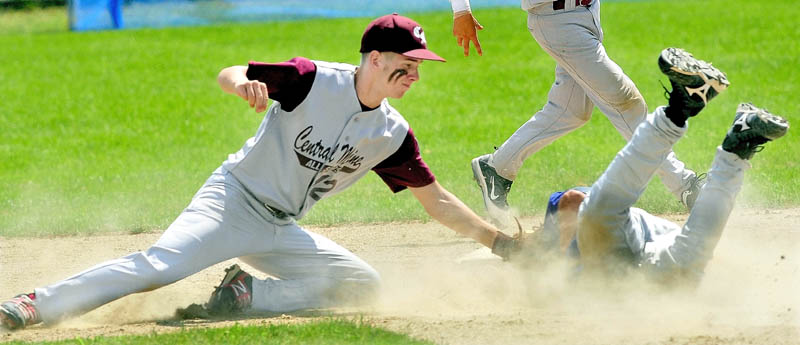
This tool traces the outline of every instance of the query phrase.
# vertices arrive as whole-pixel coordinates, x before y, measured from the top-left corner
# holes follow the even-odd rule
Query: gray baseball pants
[[[236,258],[275,278],[253,279],[253,310],[277,312],[330,307],[373,297],[379,287],[380,275],[368,264],[346,249],[325,237],[302,228],[292,220],[277,219],[260,203],[242,188],[234,176],[217,170],[196,194],[190,204],[151,248],[100,264],[57,283],[35,290],[38,310],[44,322],[50,323],[84,313],[127,295],[151,290],[170,284],[225,260]]]
[[[499,147],[493,155],[490,163],[502,177],[514,180],[525,159],[561,137],[577,129],[589,121],[594,106],[598,107],[625,139],[629,141],[635,128],[644,118],[647,112],[645,101],[632,81],[615,62],[609,58],[602,43],[603,35],[599,19],[600,1],[595,1],[591,8],[569,6],[564,10],[553,11],[551,5],[547,4],[531,9],[528,14],[528,29],[541,47],[556,61],[555,80],[548,94],[548,100],[544,107],[533,116]],[[670,151],[657,173],[667,189],[679,198],[696,174],[688,168]]]
[[[649,181],[669,155],[672,147],[684,134],[688,126],[681,128],[674,125],[664,114],[664,107],[660,107],[637,128],[629,143],[618,153],[605,172],[594,184],[589,195],[580,206],[578,242],[581,255],[604,255],[618,250],[623,246],[633,252],[639,264],[649,271],[667,277],[679,273],[693,280],[699,279],[711,257],[725,226],[743,182],[744,172],[750,168],[749,162],[718,147],[708,178],[685,224],[681,227],[664,219],[632,207],[644,191]],[[607,240],[609,245],[600,243],[600,249],[607,252],[596,253],[598,240]],[[645,242],[647,229],[655,236],[652,241]]]

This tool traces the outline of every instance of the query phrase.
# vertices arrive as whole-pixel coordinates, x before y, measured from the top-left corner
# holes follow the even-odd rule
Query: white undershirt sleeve
[[[464,12],[462,11],[471,12],[470,5],[470,0],[450,0],[453,12],[453,13]]]

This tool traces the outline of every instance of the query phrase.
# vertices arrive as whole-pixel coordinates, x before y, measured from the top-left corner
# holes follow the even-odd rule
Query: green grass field
[[[0,122],[4,134],[0,146],[0,236],[32,236],[163,229],[176,217],[208,175],[253,133],[262,118],[238,98],[221,92],[214,79],[221,68],[254,60],[281,61],[297,56],[356,64],[360,35],[369,18],[76,33],[48,29],[38,33],[15,32],[15,21],[0,30],[0,62]],[[792,1],[710,1],[610,2],[603,6],[606,51],[639,86],[651,109],[665,101],[655,58],[664,46],[680,46],[726,70],[733,86],[692,122],[688,135],[675,147],[679,157],[695,170],[706,171],[739,101],[750,101],[797,121],[797,89],[800,33],[793,24],[800,11]],[[430,47],[448,59],[447,63],[425,62],[421,79],[403,99],[391,101],[410,122],[421,144],[424,157],[441,183],[481,214],[485,213],[468,164],[471,158],[493,150],[544,104],[553,76],[554,62],[542,52],[525,28],[525,14],[514,8],[477,11],[477,16],[486,28],[481,34],[485,55],[463,58],[451,34],[451,16],[446,13],[412,14],[426,29]],[[594,182],[624,141],[597,110],[590,123],[527,159],[509,199],[525,216],[541,213],[546,196],[556,189]],[[408,192],[393,195],[372,173],[352,189],[319,204],[303,223],[325,225],[353,222],[380,222],[428,219],[423,210]],[[741,202],[753,206],[783,207],[799,204],[798,155],[796,130],[756,157]],[[657,213],[684,212],[681,206],[656,179],[638,205]]]
[[[382,345],[429,345],[433,343],[413,339],[404,335],[379,329],[366,324],[340,320],[329,320],[300,325],[236,326],[224,328],[204,328],[187,330],[166,334],[156,334],[133,336],[82,338],[61,341],[45,342],[9,342],[8,345],[25,344],[43,344],[118,345],[131,344],[142,345],[181,344],[204,345],[239,345],[252,344],[275,345],[324,345],[347,344]]]

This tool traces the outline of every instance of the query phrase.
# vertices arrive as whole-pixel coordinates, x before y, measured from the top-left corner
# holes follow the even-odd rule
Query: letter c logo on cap
[[[420,26],[416,26],[415,28],[414,26],[413,32],[414,36],[420,39],[421,43],[424,45],[426,45],[426,39],[421,27]]]

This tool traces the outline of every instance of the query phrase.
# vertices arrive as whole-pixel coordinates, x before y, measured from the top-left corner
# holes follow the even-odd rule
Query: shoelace
[[[669,94],[670,96],[670,92],[666,87],[663,82],[664,81],[659,80],[660,86],[661,84],[663,91],[664,89],[664,95],[663,93],[664,98],[668,100],[670,99]]]
[[[702,182],[706,179],[707,175],[706,173],[702,173],[698,175],[697,175],[693,183],[693,185],[701,184],[705,182]]]
[[[23,323],[26,324],[30,323],[32,321],[37,321],[39,317],[38,312],[35,307],[32,303],[30,298],[26,296],[19,296],[11,300],[16,310],[20,313],[23,319]]]

